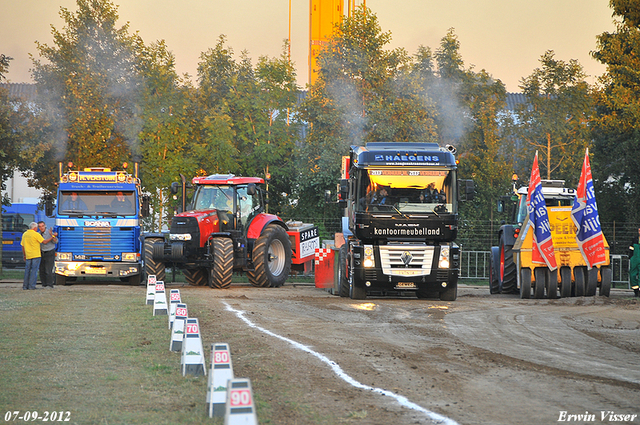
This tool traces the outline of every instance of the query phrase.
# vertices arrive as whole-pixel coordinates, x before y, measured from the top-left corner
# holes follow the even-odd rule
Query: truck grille
[[[422,276],[431,274],[434,252],[434,247],[425,245],[384,245],[379,247],[381,266],[384,274],[394,276],[403,276],[407,277],[414,276]]]
[[[84,228],[84,232],[83,236],[84,242],[84,255],[107,256],[110,254],[111,234],[111,230],[110,226],[105,228]]]

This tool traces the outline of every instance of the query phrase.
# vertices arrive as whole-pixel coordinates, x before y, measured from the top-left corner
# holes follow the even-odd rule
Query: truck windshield
[[[34,214],[20,213],[2,213],[2,231],[20,232],[28,231],[28,225],[35,220]]]
[[[358,191],[359,200],[357,210],[369,212],[392,212],[397,210],[402,213],[454,213],[457,206],[455,188],[453,183],[455,171],[446,169],[392,168],[372,168],[364,171]]]
[[[60,191],[58,199],[58,214],[63,215],[75,216],[92,215],[132,215],[136,214],[136,199],[133,191],[115,191]]]
[[[573,196],[565,196],[551,195],[547,194],[545,197],[545,205],[548,207],[553,207],[560,206],[564,207],[573,205]],[[516,208],[516,217],[515,222],[521,224],[524,222],[525,218],[528,214],[526,202],[527,194],[525,193],[521,193],[518,204]]]
[[[216,209],[222,211],[233,211],[233,188],[228,185],[200,185],[197,189],[193,199],[193,210],[205,210]]]

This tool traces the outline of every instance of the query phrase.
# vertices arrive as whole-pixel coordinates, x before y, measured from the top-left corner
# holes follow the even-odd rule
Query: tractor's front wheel
[[[291,266],[291,244],[288,235],[284,229],[277,225],[269,225],[264,231],[260,237],[256,240],[252,253],[252,258],[254,266],[254,270],[247,271],[248,277],[252,285],[262,287],[279,287],[284,284],[289,274]]]
[[[201,268],[188,269],[184,269],[183,272],[185,279],[190,285],[197,286],[202,286],[207,284],[208,282],[207,269],[200,267]]]
[[[146,276],[152,275],[156,275],[156,281],[165,281],[165,263],[162,261],[155,260],[153,254],[153,248],[155,243],[164,243],[164,239],[157,237],[149,237],[144,239],[144,249],[143,253],[144,269]]]
[[[209,285],[213,288],[225,289],[231,286],[233,271],[233,243],[231,239],[225,238],[214,238],[212,241],[212,248],[214,261],[210,273]]]

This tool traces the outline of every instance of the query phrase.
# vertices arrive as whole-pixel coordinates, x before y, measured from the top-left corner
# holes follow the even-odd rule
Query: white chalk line
[[[244,316],[245,312],[240,310],[236,310],[226,302],[222,301],[227,310],[234,313],[250,327],[254,328],[268,335],[272,336],[290,344],[296,348],[308,353],[314,356],[326,364],[330,366],[336,375],[349,384],[357,388],[369,391],[393,398],[402,406],[421,412],[437,423],[442,423],[448,425],[460,425],[451,419],[426,409],[410,401],[405,397],[383,389],[369,386],[359,382],[344,372],[340,366],[335,362],[308,347],[286,337],[277,334],[255,324]]]

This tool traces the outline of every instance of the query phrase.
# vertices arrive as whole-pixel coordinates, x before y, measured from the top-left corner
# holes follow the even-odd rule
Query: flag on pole
[[[532,262],[539,264],[546,264],[551,271],[556,270],[557,266],[554,249],[549,219],[544,197],[542,191],[541,178],[538,163],[538,153],[536,152],[531,174],[526,201],[529,215],[529,219],[528,224],[532,227],[533,233],[533,239]]]
[[[576,240],[584,259],[590,269],[597,265],[606,263],[606,256],[603,236],[597,208],[590,164],[587,149],[586,151],[579,182],[571,213],[572,219],[576,227]]]

